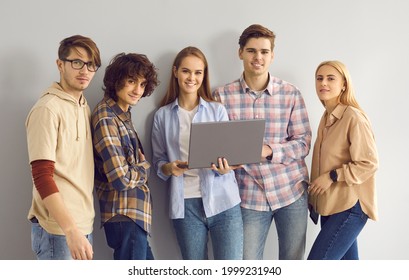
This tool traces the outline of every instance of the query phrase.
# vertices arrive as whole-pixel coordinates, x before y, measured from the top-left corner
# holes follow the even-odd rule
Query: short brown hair
[[[275,44],[275,39],[276,35],[272,31],[265,27],[261,25],[257,24],[253,24],[246,28],[242,33],[239,39],[240,50],[241,48],[242,50],[250,38],[266,38],[270,40],[271,44],[271,51],[273,51]]]
[[[104,84],[103,88],[105,93],[116,101],[117,101],[117,91],[121,90],[125,85],[125,81],[129,78],[133,78],[135,79],[142,78],[146,79],[146,86],[142,97],[151,95],[159,83],[157,76],[157,70],[152,62],[150,62],[146,55],[134,53],[119,53],[110,62],[105,71],[105,75],[103,80]]]
[[[80,47],[84,48],[94,64],[99,67],[101,66],[101,62],[100,53],[98,48],[95,42],[91,39],[87,37],[80,35],[73,35],[73,36],[63,39],[60,44],[58,51],[58,58],[61,60],[66,59],[70,54],[71,50]]]

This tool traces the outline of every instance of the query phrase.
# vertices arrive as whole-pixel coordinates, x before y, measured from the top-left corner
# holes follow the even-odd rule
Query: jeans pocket
[[[109,222],[104,224],[104,226],[105,234],[108,246],[113,249],[116,249],[120,247],[122,242],[122,236],[121,223],[119,222]]]
[[[32,223],[31,226],[31,244],[33,252],[37,254],[38,255],[40,251],[41,245],[42,234],[43,230],[38,223]]]

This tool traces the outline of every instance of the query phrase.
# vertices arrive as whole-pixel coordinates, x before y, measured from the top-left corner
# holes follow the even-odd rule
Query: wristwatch
[[[273,156],[273,150],[272,153],[270,155],[266,156],[266,160],[269,161],[271,161]],[[267,146],[272,150],[272,149],[268,144]]]
[[[333,182],[337,182],[338,178],[338,175],[336,170],[334,169],[335,170],[331,170],[329,174],[331,179]]]

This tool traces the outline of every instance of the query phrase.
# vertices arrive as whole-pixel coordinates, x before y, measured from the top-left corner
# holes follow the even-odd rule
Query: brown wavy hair
[[[106,95],[117,101],[117,92],[123,88],[127,79],[131,78],[136,79],[142,77],[146,79],[146,86],[142,97],[150,96],[159,84],[157,74],[157,70],[152,62],[150,62],[146,55],[134,53],[119,53],[111,60],[105,71],[103,82],[104,84],[103,89]]]
[[[203,81],[201,86],[198,90],[198,95],[207,101],[214,101],[212,98],[210,86],[209,72],[208,67],[208,63],[206,58],[202,51],[196,47],[188,46],[180,51],[177,55],[173,63],[171,72],[169,85],[166,93],[164,97],[161,102],[160,106],[164,106],[174,101],[178,98],[179,94],[179,87],[177,78],[174,75],[173,69],[175,68],[178,69],[183,59],[189,56],[194,56],[200,59],[204,64],[204,76]]]

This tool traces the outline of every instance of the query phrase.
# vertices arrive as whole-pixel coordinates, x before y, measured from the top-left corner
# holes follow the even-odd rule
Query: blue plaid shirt
[[[122,215],[127,216],[147,232],[150,232],[152,215],[150,191],[147,185],[148,171],[151,165],[146,161],[139,162],[138,148],[143,151],[136,132],[132,123],[131,115],[130,111],[124,112],[113,99],[105,96],[103,100],[98,103],[92,114],[92,122],[95,168],[95,187],[99,200],[101,219],[101,227],[108,220],[117,215]]]

